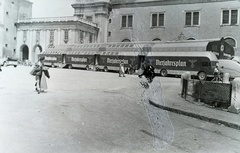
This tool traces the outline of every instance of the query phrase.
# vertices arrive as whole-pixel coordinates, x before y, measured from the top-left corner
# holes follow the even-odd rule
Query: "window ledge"
[[[239,24],[233,24],[235,25],[227,24],[224,24],[220,25],[220,27],[224,27],[235,26],[239,26]]]
[[[133,29],[133,27],[121,27],[120,30],[129,29]]]
[[[192,28],[197,27],[195,28],[200,28],[200,25],[185,25],[184,28]]]
[[[153,26],[155,27],[150,27],[150,29],[165,29],[165,26]]]

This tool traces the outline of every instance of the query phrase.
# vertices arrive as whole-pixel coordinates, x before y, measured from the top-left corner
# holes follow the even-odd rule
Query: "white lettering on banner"
[[[71,61],[76,62],[87,62],[87,58],[81,57],[83,58],[75,57],[71,57]]]
[[[179,61],[181,60],[177,61],[163,60],[164,61],[156,60],[156,65],[165,66],[181,67],[186,67],[186,61]]]
[[[128,60],[117,59],[113,59],[107,58],[107,63],[115,64],[119,64],[122,60],[124,63],[124,64],[128,64]]]
[[[229,57],[231,57],[231,55],[226,53],[224,53],[224,56]]]
[[[45,60],[48,61],[57,61],[57,57],[51,57],[45,56]]]

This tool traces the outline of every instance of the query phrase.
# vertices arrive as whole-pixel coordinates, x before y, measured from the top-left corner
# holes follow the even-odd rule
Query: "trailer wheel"
[[[166,69],[162,69],[160,72],[160,75],[164,77],[166,77],[168,74]]]
[[[198,73],[198,76],[199,80],[205,80],[207,77],[206,73],[202,71]]]
[[[51,65],[52,69],[53,68],[55,67],[53,62]]]
[[[108,72],[108,68],[105,66],[103,70],[105,71],[103,72]]]
[[[90,70],[89,65],[87,65],[86,68],[86,70]]]
[[[72,69],[73,68],[71,64],[69,64],[68,67],[70,69]]]

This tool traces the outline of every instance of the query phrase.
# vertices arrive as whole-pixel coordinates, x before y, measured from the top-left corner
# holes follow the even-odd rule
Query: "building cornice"
[[[70,5],[74,8],[79,8],[80,6],[80,8],[84,7],[85,8],[100,7],[109,7],[110,3],[106,2],[97,2],[93,3],[84,3],[86,4],[81,3],[77,3]]]
[[[97,24],[83,19],[76,16],[72,16],[68,17],[54,17],[50,18],[52,17],[46,18],[32,18],[20,20],[17,21],[16,25],[29,24],[50,24],[55,23],[53,24],[69,23],[80,23],[94,27],[97,27]]]
[[[233,1],[239,2],[239,0],[154,0],[150,1],[142,0],[137,1],[135,0],[129,1],[130,0],[126,1],[113,1],[111,4],[113,9],[114,8],[119,8],[136,7],[142,7],[157,6],[174,5],[189,4],[206,3],[226,2]]]

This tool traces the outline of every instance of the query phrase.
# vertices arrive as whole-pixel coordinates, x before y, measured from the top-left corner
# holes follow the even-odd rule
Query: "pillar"
[[[240,77],[235,78],[232,82],[232,86],[231,101],[231,105],[228,109],[229,112],[236,113],[238,114],[240,111]]]

